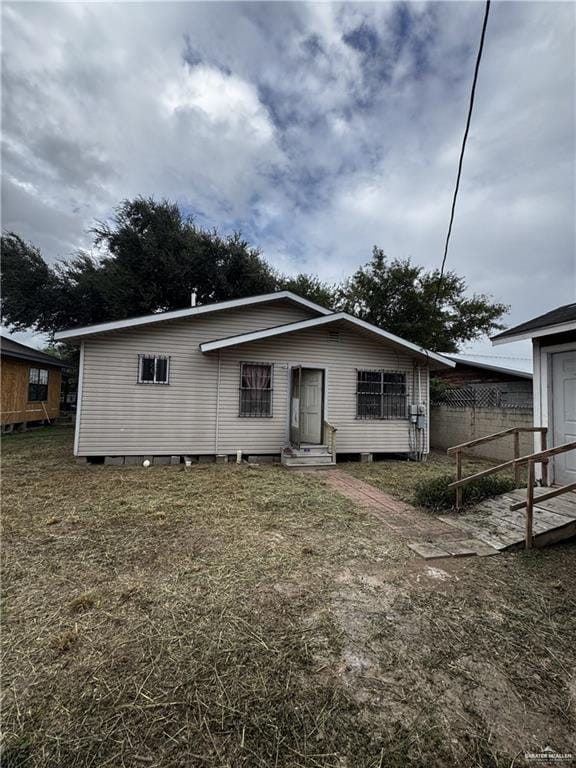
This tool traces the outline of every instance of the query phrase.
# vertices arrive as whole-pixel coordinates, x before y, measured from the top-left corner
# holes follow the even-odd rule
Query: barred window
[[[30,368],[29,372],[28,401],[35,402],[48,401],[48,369]]]
[[[169,383],[169,378],[170,358],[165,356],[159,356],[139,355],[139,372],[138,383],[145,384],[161,384],[165,385]]]
[[[405,373],[389,372],[374,370],[357,370],[357,417],[361,419],[404,419],[408,418],[407,407],[407,398],[406,377]]]
[[[239,416],[244,417],[270,417],[272,413],[272,365],[261,363],[241,363],[240,390],[240,401]]]

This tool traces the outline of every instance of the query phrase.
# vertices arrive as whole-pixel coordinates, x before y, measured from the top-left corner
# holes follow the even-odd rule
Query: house
[[[16,428],[25,428],[29,425],[40,424],[58,417],[60,412],[60,400],[63,364],[53,357],[5,336],[0,336],[1,367],[1,423],[2,431],[11,431]]]
[[[534,377],[533,382],[534,414],[533,418],[534,426],[548,427],[548,448],[576,441],[576,302],[555,309],[494,336],[491,341],[496,345],[527,339],[532,339]],[[553,482],[563,485],[576,482],[576,451],[569,451],[555,457],[553,463]],[[536,443],[535,450],[541,447]]]
[[[428,452],[429,369],[453,367],[454,363],[344,312],[333,312],[285,290],[275,293],[205,305],[63,331],[54,338],[81,344],[75,450],[78,457],[133,463],[152,456],[159,464],[188,457],[269,456],[281,455],[285,464],[331,464],[339,454],[405,453],[421,458]]]
[[[438,371],[433,377],[446,383],[451,388],[447,391],[455,396],[468,397],[471,402],[474,400],[498,407],[532,407],[532,358],[510,357],[511,358],[461,353],[444,355],[455,363],[455,368]]]

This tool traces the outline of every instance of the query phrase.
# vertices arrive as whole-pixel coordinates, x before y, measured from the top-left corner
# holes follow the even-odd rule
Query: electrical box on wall
[[[417,429],[425,429],[426,423],[426,410],[424,404],[409,404],[409,419],[411,423],[415,425]]]

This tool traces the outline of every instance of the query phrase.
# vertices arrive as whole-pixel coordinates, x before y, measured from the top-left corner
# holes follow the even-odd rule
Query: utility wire
[[[486,0],[485,12],[482,29],[478,53],[475,67],[471,92],[467,120],[460,153],[456,183],[452,203],[450,218],[438,283],[435,300],[435,305],[437,305],[447,257],[449,245],[453,224],[456,204],[459,188],[465,151],[471,120],[474,104],[475,94],[480,64],[482,56],[491,0]]]

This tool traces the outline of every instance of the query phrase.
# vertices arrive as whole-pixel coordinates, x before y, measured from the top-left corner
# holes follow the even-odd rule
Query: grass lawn
[[[576,602],[576,546],[570,543],[543,551],[449,561],[433,568],[415,557],[377,519],[326,488],[318,476],[292,474],[273,466],[200,465],[184,471],[177,467],[77,467],[71,457],[71,433],[48,429],[3,440],[3,633],[3,768],[49,766],[200,768],[280,767],[369,768],[526,765],[521,753],[547,746],[576,752]],[[396,493],[416,475],[430,472],[430,465],[411,464]]]

